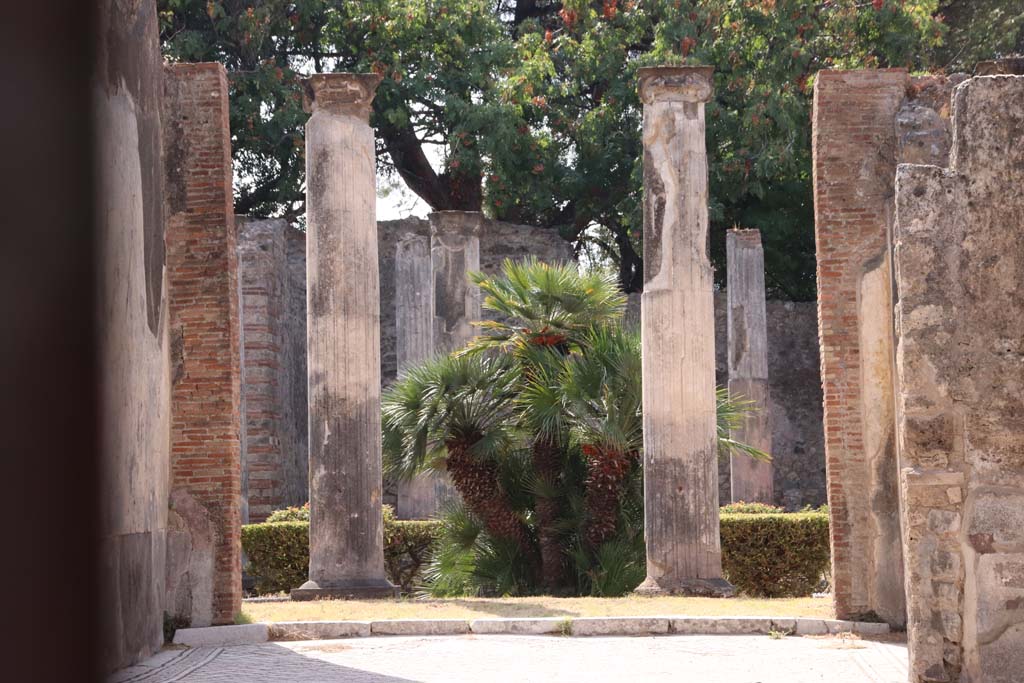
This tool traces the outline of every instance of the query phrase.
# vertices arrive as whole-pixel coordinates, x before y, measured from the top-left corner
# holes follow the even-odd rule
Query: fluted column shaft
[[[367,119],[379,76],[355,74],[318,74],[305,81],[305,105],[311,116],[306,126],[307,234],[307,318],[311,526],[309,581],[291,593],[293,598],[387,596],[396,591],[386,578],[383,557],[381,497],[380,338],[374,136]]]
[[[707,161],[705,146],[704,104],[712,95],[711,67],[654,67],[639,71],[639,89],[644,108],[643,133],[644,157],[644,290],[641,316],[643,371],[645,532],[648,575],[638,592],[729,595],[733,588],[721,578],[721,554],[719,538],[713,294],[713,272],[708,258]]]

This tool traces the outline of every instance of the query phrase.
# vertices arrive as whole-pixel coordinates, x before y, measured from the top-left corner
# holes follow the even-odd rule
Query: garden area
[[[506,262],[501,276],[472,275],[488,315],[475,323],[482,332],[463,347],[411,368],[384,394],[383,409],[384,475],[395,482],[429,472],[449,476],[458,496],[446,502],[434,520],[399,520],[389,506],[383,507],[383,544],[387,575],[407,599],[394,603],[281,604],[248,602],[244,614],[257,620],[282,620],[394,615],[528,614],[532,616],[639,614],[682,610],[689,614],[824,614],[831,606],[809,596],[828,589],[830,521],[824,508],[789,513],[761,502],[723,505],[719,517],[723,574],[743,598],[729,603],[698,598],[615,599],[630,594],[645,577],[640,336],[621,322],[626,302],[611,274],[531,261]],[[309,505],[277,510],[263,523],[243,526],[242,541],[254,596],[281,595],[305,582],[309,565]],[[719,389],[716,394],[719,457],[737,452],[762,460],[770,456],[731,438],[736,427],[755,407],[748,401]]]

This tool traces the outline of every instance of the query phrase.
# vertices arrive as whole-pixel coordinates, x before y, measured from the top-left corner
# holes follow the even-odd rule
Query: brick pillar
[[[896,180],[895,260],[899,298],[897,310],[898,349],[897,360],[902,512],[907,572],[908,632],[912,683],[956,681],[1010,683],[1024,680],[1024,284],[1024,97],[1024,76],[983,76],[966,81],[953,94],[954,147],[949,168],[900,164]]]
[[[768,380],[768,351],[763,249],[759,230],[730,230],[727,234],[727,266],[728,386],[730,396],[752,402],[754,410],[746,417],[742,426],[731,435],[735,439],[770,454],[772,446],[772,437]],[[731,500],[774,504],[772,462],[756,460],[745,454],[734,453],[730,457]]]
[[[643,399],[645,532],[648,576],[637,592],[730,595],[733,587],[721,578],[721,553],[719,537],[713,293],[713,273],[708,257],[707,169],[704,104],[712,95],[712,67],[654,67],[639,70],[639,89],[644,108],[644,287],[641,310]]]
[[[813,166],[815,199],[819,327],[824,408],[826,465],[831,522],[833,590],[837,617],[846,618],[873,612],[896,626],[905,622],[901,543],[898,521],[898,467],[894,436],[892,300],[889,236],[891,228],[897,148],[895,119],[910,80],[904,70],[880,71],[821,71],[816,79],[813,115]]]
[[[367,120],[380,76],[340,73],[315,75],[304,82],[306,110],[312,114],[306,125],[307,203],[307,330],[311,515],[309,581],[291,592],[294,600],[330,597],[386,597],[397,593],[385,576],[381,503],[380,339],[379,281],[377,248],[374,137]]]
[[[164,154],[166,173],[167,256],[172,356],[171,433],[171,517],[168,544],[168,611],[189,618],[193,625],[229,624],[240,610],[241,591],[240,556],[239,331],[238,327],[236,238],[232,202],[232,176],[226,73],[220,64],[184,64],[165,67]]]

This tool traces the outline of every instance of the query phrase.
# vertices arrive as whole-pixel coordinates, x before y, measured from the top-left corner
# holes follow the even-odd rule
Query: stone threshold
[[[395,635],[414,636],[432,636],[477,634],[590,636],[679,635],[751,635],[775,633],[798,636],[849,633],[860,635],[882,635],[890,632],[889,624],[826,619],[779,617],[720,617],[644,616],[640,617],[549,617],[527,618],[439,619],[421,619],[337,621],[296,621],[179,629],[174,636],[174,644],[192,647],[218,647],[253,644],[275,641],[327,640],[345,638]]]

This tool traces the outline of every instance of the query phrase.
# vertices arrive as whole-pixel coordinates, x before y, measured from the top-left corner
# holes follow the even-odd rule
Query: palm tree
[[[622,493],[628,476],[638,460],[643,441],[641,408],[642,404],[640,350],[639,335],[616,326],[592,329],[587,338],[586,353],[574,355],[567,359],[558,381],[562,391],[562,406],[570,424],[573,441],[578,444],[586,460],[587,474],[585,485],[583,541],[594,551],[615,535]]]
[[[553,590],[564,583],[566,558],[559,523],[562,511],[560,480],[564,467],[568,434],[558,390],[552,382],[559,374],[563,358],[568,354],[582,351],[593,328],[618,321],[624,313],[626,298],[609,272],[595,271],[581,274],[574,264],[546,264],[534,258],[522,262],[504,261],[501,277],[493,278],[479,273],[470,275],[471,279],[484,292],[483,308],[498,314],[499,320],[474,323],[485,332],[473,340],[463,352],[470,354],[496,349],[515,357],[522,370],[523,389],[520,393],[520,425],[532,435],[531,449],[535,474],[534,491],[541,560],[541,580],[546,589]]]
[[[382,404],[384,472],[395,480],[409,479],[424,470],[446,470],[469,510],[478,517],[491,535],[512,540],[528,558],[536,553],[530,531],[499,483],[499,459],[514,446],[512,413],[519,377],[518,369],[511,359],[501,356],[474,355],[461,357],[441,357],[411,370],[385,394]]]

